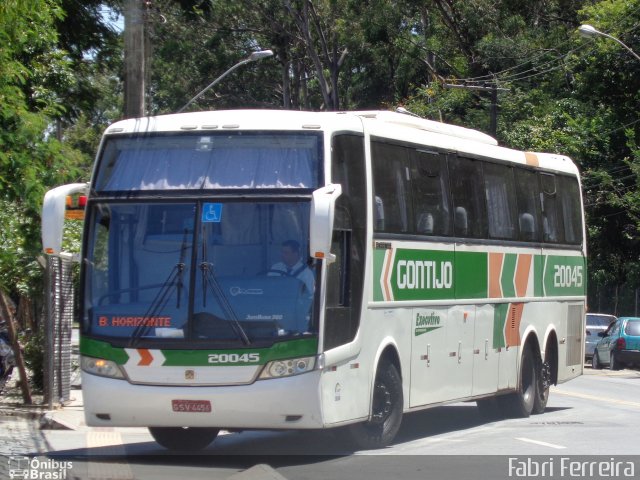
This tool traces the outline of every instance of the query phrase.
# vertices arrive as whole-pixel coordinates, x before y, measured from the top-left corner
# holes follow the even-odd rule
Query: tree
[[[3,214],[0,218],[0,228],[8,237],[0,246],[0,287],[14,296],[33,297],[41,294],[40,271],[35,266],[35,259],[40,250],[39,229],[40,208],[44,192],[48,187],[81,177],[77,166],[82,163],[82,155],[63,144],[51,135],[53,118],[62,111],[55,94],[48,86],[51,78],[66,78],[70,76],[69,63],[57,46],[57,37],[54,24],[64,14],[55,2],[46,0],[7,0],[0,5],[0,168],[0,198]]]

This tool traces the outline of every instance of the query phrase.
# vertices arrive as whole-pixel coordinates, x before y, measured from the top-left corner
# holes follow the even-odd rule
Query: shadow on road
[[[84,460],[94,462],[116,462],[121,459],[138,464],[173,465],[215,465],[241,469],[257,463],[266,463],[277,466],[304,464],[319,462],[356,453],[350,445],[344,428],[321,431],[246,431],[221,435],[207,448],[198,452],[169,452],[153,441],[110,446],[50,452],[52,458]],[[460,432],[493,422],[482,417],[473,403],[437,407],[408,414],[403,417],[403,423],[394,443],[399,444],[455,432]],[[547,408],[548,412],[558,411],[564,408]]]

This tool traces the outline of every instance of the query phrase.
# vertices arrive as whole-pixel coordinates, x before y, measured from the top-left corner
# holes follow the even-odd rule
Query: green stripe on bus
[[[113,361],[117,364],[122,365],[126,363],[130,358],[123,348],[114,347],[106,342],[83,337],[81,337],[79,348],[80,354],[87,356]]]
[[[501,278],[501,282],[503,297],[508,298],[516,296],[516,293],[514,283],[515,274],[517,262],[517,254],[505,254]]]
[[[316,338],[310,338],[308,339],[298,339],[289,341],[277,342],[273,346],[265,348],[249,348],[222,350],[161,350],[166,359],[163,366],[200,366],[211,365],[209,359],[209,355],[225,355],[225,357],[230,359],[253,353],[259,354],[259,361],[245,361],[218,363],[217,365],[231,366],[252,365],[263,365],[271,361],[293,358],[313,356],[317,354],[318,342]]]
[[[485,252],[455,252],[454,274],[456,299],[467,299],[488,298],[488,254]]]
[[[262,365],[270,361],[317,355],[318,343],[317,338],[305,338],[279,342],[265,348],[219,349],[188,350],[172,349],[162,349],[161,351],[165,359],[163,366],[204,366],[213,364],[209,360],[209,355],[226,355],[226,358],[240,358],[239,362],[225,362],[224,366],[253,365]],[[80,354],[113,361],[121,366],[130,359],[124,348],[114,347],[106,342],[82,337],[80,344]],[[245,354],[259,354],[258,361],[243,361]],[[249,355],[245,358],[254,358]]]
[[[383,273],[383,268],[386,249],[374,249],[373,253],[374,269],[374,276],[373,289],[373,295],[374,301],[384,301],[384,299],[381,284],[381,280]]]
[[[476,299],[488,298],[489,254],[485,252],[455,252],[451,250],[425,250],[400,248],[395,250],[393,264],[388,267],[385,263],[385,253],[391,254],[391,250],[379,249],[374,250],[374,269],[373,301],[391,300],[386,298],[383,289],[387,289],[396,301]],[[524,278],[528,282],[532,281],[533,285],[524,285],[526,291],[538,298],[564,296],[584,296],[586,291],[586,263],[581,255],[541,255],[525,254],[533,257],[532,264],[533,276]],[[518,265],[518,253],[505,253],[500,278],[502,298],[516,298],[515,276]]]
[[[495,305],[494,312],[493,342],[493,349],[499,349],[505,347],[506,345],[504,334],[504,330],[506,322],[506,318],[508,313],[509,308],[509,304],[499,304]]]

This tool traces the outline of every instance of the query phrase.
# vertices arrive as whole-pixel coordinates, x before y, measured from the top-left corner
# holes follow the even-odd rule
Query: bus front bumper
[[[320,402],[320,371],[313,371],[305,374],[278,379],[261,380],[249,385],[227,386],[159,386],[132,384],[127,381],[102,377],[82,372],[82,385],[86,424],[90,426],[145,427],[210,427],[232,429],[315,429],[323,426]]]

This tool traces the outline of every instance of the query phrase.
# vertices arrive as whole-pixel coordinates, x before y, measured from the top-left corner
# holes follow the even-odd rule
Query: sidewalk
[[[19,386],[19,373],[15,371],[7,382],[0,395],[0,455],[39,454],[45,453],[48,449],[46,440],[41,430],[58,429],[77,430],[85,427],[82,390],[72,388],[70,392],[70,401],[63,405],[57,405],[51,410],[44,404],[42,395],[32,394],[32,404],[28,405],[24,403],[21,390]]]

